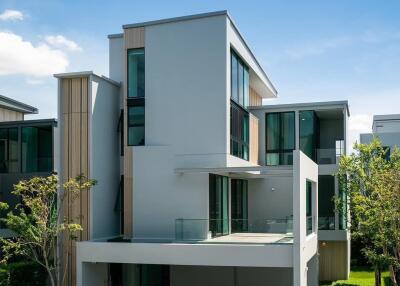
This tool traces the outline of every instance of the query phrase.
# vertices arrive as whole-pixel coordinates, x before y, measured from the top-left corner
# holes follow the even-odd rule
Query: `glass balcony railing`
[[[306,221],[306,229],[307,231],[306,232],[308,236],[310,234],[315,231],[313,229],[313,225],[314,217],[312,216],[307,216]]]
[[[293,236],[293,222],[292,218],[284,219],[257,219],[253,220],[241,219],[226,219],[222,220],[210,219],[176,219],[175,224],[175,239],[178,241],[199,241],[212,239],[214,237],[222,236],[237,233],[277,234],[281,234],[285,236]]]
[[[333,149],[316,149],[317,153],[317,164],[336,164],[340,155],[336,153],[336,149],[332,148]]]
[[[318,217],[318,229],[321,230],[335,230],[335,217],[333,216],[329,216],[331,217]]]

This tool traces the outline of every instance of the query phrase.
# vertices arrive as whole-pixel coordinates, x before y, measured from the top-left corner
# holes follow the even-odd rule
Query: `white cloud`
[[[72,41],[61,35],[49,35],[51,36],[46,36],[45,39],[47,43],[55,47],[62,48],[66,48],[71,51],[81,51],[82,49],[76,42]]]
[[[351,43],[352,39],[348,37],[338,37],[336,38],[328,39],[321,41],[306,44],[290,48],[285,51],[287,55],[294,59],[301,59],[310,56],[319,55],[323,54],[329,50],[339,48],[347,45]]]
[[[372,125],[373,115],[371,114],[352,114],[349,118],[349,135],[348,139],[350,151],[352,151],[352,148],[355,142],[360,142],[360,134],[363,133],[371,133],[372,131]]]
[[[44,83],[44,81],[39,79],[28,78],[27,80],[26,78],[26,83],[30,85],[39,85]]]
[[[6,75],[19,74],[37,77],[50,75],[57,73],[64,72],[69,64],[67,57],[61,50],[52,48],[45,44],[41,44],[34,46],[30,41],[25,41],[22,37],[11,32],[0,32],[0,75]]]
[[[12,21],[23,20],[24,18],[24,16],[22,12],[17,10],[5,10],[4,12],[0,14],[0,20],[3,21]]]

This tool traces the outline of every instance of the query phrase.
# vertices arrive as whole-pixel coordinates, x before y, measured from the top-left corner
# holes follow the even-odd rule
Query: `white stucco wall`
[[[207,155],[206,160],[217,166],[225,165],[227,159],[218,155],[227,154],[227,121],[229,117],[226,106],[227,91],[226,80],[226,25],[225,16],[218,16],[205,19],[197,19],[181,22],[175,22],[145,27],[145,54],[146,68],[145,72],[146,96],[146,131],[145,138],[147,146],[169,145],[173,154],[200,155]]]
[[[148,146],[134,147],[133,173],[133,233],[135,238],[175,239],[175,221],[177,218],[194,219],[208,219],[209,178],[208,174],[185,174],[183,175],[174,173],[174,165],[172,148],[165,146],[154,147]]]
[[[90,140],[90,170],[91,178],[98,181],[91,191],[91,221],[90,225],[91,229],[91,238],[105,237],[119,234],[119,214],[115,209],[115,205],[119,189],[120,174],[119,173],[119,138],[117,135],[117,128],[119,117],[119,88],[102,79],[95,76],[91,76],[91,116],[89,129],[91,133]]]

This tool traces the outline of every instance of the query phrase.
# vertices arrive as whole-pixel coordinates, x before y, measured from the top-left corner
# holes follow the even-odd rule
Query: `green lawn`
[[[374,271],[367,267],[353,267],[350,274],[350,279],[348,280],[341,280],[333,282],[326,282],[319,284],[322,286],[322,285],[327,286],[374,286]],[[387,286],[391,286],[390,281],[389,272],[383,272],[382,275],[382,285]]]

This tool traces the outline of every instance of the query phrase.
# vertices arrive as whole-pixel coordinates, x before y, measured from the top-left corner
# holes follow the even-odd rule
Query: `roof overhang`
[[[11,110],[23,113],[24,114],[36,114],[38,113],[38,109],[32,106],[26,104],[7,97],[5,96],[0,95],[0,107]]]
[[[226,176],[234,178],[242,178],[253,179],[269,177],[291,177],[293,174],[293,166],[250,166],[248,167],[229,167],[209,168],[205,167],[199,168],[176,168],[175,173],[183,175],[184,174],[196,174],[206,173],[217,174]]]

